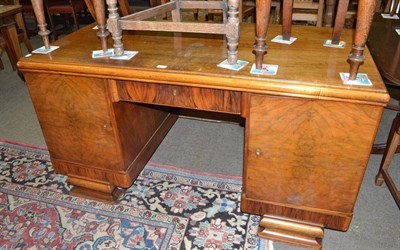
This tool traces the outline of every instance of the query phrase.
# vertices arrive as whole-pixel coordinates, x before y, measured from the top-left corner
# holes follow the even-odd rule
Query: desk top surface
[[[395,29],[400,29],[400,20],[392,19],[386,19],[382,18],[381,14],[377,13],[374,17],[370,33],[368,39],[368,47],[382,76],[388,80],[390,85],[392,84],[400,86],[400,36],[396,33]]]
[[[350,66],[346,61],[351,48],[353,31],[345,29],[341,39],[347,42],[346,48],[342,49],[324,47],[322,43],[331,36],[332,29],[300,26],[292,26],[292,36],[298,39],[291,45],[287,45],[270,42],[270,40],[281,32],[281,26],[271,26],[268,31],[267,44],[269,47],[263,63],[280,65],[276,76],[255,75],[249,73],[255,58],[252,52],[255,34],[254,25],[250,24],[242,24],[241,28],[238,59],[251,62],[238,72],[217,67],[227,56],[226,43],[221,35],[184,34],[176,37],[173,33],[139,32],[133,32],[123,31],[123,41],[125,50],[132,50],[139,51],[138,55],[128,61],[113,60],[108,58],[91,59],[91,51],[101,49],[100,42],[91,26],[80,30],[53,43],[61,47],[47,55],[35,54],[27,58],[22,58],[19,63],[19,67],[22,72],[49,72],[100,77],[116,79],[141,81],[204,87],[271,94],[317,98],[343,99],[382,104],[387,102],[388,96],[383,82],[368,50],[364,51],[367,59],[360,69],[360,73],[367,73],[374,86],[362,86],[344,85],[339,77],[339,72],[348,72]],[[166,65],[167,69],[158,69],[156,65]],[[109,46],[112,47],[112,39],[109,37]]]

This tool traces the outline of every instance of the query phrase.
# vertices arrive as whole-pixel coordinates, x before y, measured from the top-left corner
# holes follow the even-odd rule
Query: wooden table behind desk
[[[292,219],[297,223],[312,222],[319,226],[347,231],[383,109],[389,98],[381,78],[368,52],[362,71],[368,74],[374,86],[351,86],[342,84],[339,73],[348,71],[347,57],[350,48],[338,49],[323,47],[322,42],[330,36],[332,29],[309,27],[293,27],[293,36],[299,38],[292,46],[270,43],[266,63],[280,65],[276,76],[253,75],[249,73],[253,60],[254,26],[245,24],[241,28],[239,59],[251,62],[240,71],[231,71],[216,66],[226,58],[226,44],[222,36],[198,35],[176,36],[172,33],[124,32],[123,42],[126,49],[140,52],[130,61],[116,61],[108,58],[92,59],[90,51],[101,48],[95,31],[88,27],[55,42],[61,48],[48,55],[33,55],[20,61],[19,66],[26,78],[29,89],[56,171],[69,176],[69,181],[93,196],[98,192],[109,195],[118,187],[128,188],[176,119],[171,107],[231,114],[245,118],[245,134],[243,190],[241,207],[244,212],[274,215]],[[281,26],[271,26],[268,37],[273,38],[281,32]],[[352,32],[345,30],[342,39],[351,44]],[[290,234],[291,229],[284,226],[285,234]],[[166,65],[163,70],[157,65]]]
[[[5,41],[10,52],[10,62],[14,69],[16,69],[17,62],[22,56],[21,49],[15,24],[15,20],[14,16],[22,11],[22,6],[18,5],[4,5],[0,7],[0,27],[2,35]]]

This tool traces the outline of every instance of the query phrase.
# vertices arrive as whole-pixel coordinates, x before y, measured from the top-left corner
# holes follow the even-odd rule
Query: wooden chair
[[[24,42],[25,45],[29,52],[30,52],[33,50],[30,42],[29,37],[27,33],[26,25],[22,14],[20,13],[16,15],[15,16],[15,20],[17,25],[17,29],[20,39],[20,41]],[[21,5],[20,2],[20,0],[0,0],[0,4],[3,5]]]
[[[250,21],[250,22],[255,19],[255,5],[254,1],[251,1],[241,0],[239,6],[239,18],[240,22],[246,21]],[[222,14],[221,10],[208,10],[206,16],[206,21],[212,21],[214,20],[214,16],[222,16]]]
[[[398,153],[400,150],[399,144],[400,140],[400,106],[387,105],[387,109],[393,110],[398,112],[396,116],[393,121],[386,145],[384,145],[384,149],[383,156],[380,167],[375,179],[375,185],[380,186],[385,182],[393,197],[398,207],[400,208],[400,192],[396,186],[396,185],[389,173],[389,168],[395,153]],[[379,153],[380,147],[381,145],[374,146],[372,153]]]
[[[79,28],[78,13],[82,12],[86,12],[87,8],[84,0],[44,0],[46,9],[50,24],[50,29],[53,34],[55,40],[57,40],[59,34],[63,34],[71,32],[73,30],[78,30]],[[57,29],[57,24],[54,16],[71,16],[74,24],[72,30],[68,30],[66,29],[70,28],[67,22],[67,18],[64,17],[62,20],[64,21],[64,30]]]
[[[398,207],[400,208],[400,192],[388,171],[394,156],[396,153],[400,153],[400,106],[398,106],[389,104],[384,108],[398,112],[392,123],[391,129],[386,144],[375,144],[373,148],[371,153],[376,154],[384,154],[380,166],[380,168],[376,176],[375,183],[377,186],[381,186],[385,182],[393,197]],[[384,76],[386,75],[382,75],[390,88],[388,88],[390,95],[399,102],[399,97],[397,93],[393,93],[389,90],[392,90],[394,85],[396,89],[400,86],[398,81],[391,81],[391,79]],[[399,4],[399,0],[393,0],[388,2],[386,6],[390,6],[392,8],[385,8],[385,13],[390,11],[390,15],[398,14]],[[398,44],[396,49],[391,46],[393,52],[392,56],[397,54],[397,63],[398,61],[398,56],[400,49],[400,44]],[[395,60],[393,64],[398,65]]]
[[[299,21],[306,22],[307,24],[311,22],[316,24],[317,27],[322,27],[323,14],[325,1],[323,0],[314,1],[312,0],[294,0],[293,5],[292,21]]]
[[[281,0],[272,0],[271,3],[271,13],[273,8],[274,10],[273,15],[271,19],[271,21],[273,24],[277,24],[280,22],[281,16]],[[252,16],[250,17],[254,18],[255,16],[255,9],[256,3],[255,5],[255,0],[243,0],[242,9],[243,7],[243,19],[246,20],[246,12],[248,12],[244,9],[248,7],[253,7],[252,12]],[[254,21],[253,19],[252,22]]]
[[[24,20],[24,19],[21,13],[15,15],[15,20],[17,28],[18,38],[20,43],[24,43],[29,53],[32,52],[33,49],[31,44],[26,30],[26,26]],[[5,49],[9,57],[9,59],[11,54],[9,51],[6,44],[7,44],[3,37],[2,37],[0,33],[0,55]],[[0,4],[3,5],[20,5],[19,0],[0,0]],[[3,63],[0,57],[0,68],[4,70],[4,67]],[[16,70],[15,66],[13,66],[13,70]]]

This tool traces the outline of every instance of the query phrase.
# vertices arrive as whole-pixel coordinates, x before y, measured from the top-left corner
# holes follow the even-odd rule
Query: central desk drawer
[[[225,90],[221,90],[206,88],[192,87],[171,85],[150,83],[136,82],[118,81],[117,83],[118,97],[122,100],[143,103],[163,105],[183,108],[213,111],[228,113],[240,114],[241,92]]]

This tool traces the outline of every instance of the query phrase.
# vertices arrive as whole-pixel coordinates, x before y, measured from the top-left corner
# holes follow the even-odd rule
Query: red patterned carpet
[[[68,194],[72,187],[66,184],[66,177],[54,173],[48,153],[45,149],[4,141],[0,141],[0,249],[209,249],[272,249],[272,243],[260,239],[256,236],[259,220],[258,216],[241,213],[239,208],[241,187],[241,178],[210,174],[190,171],[180,168],[153,163],[149,163],[121,201],[114,206],[95,201],[75,197]]]

